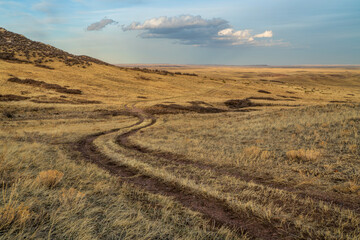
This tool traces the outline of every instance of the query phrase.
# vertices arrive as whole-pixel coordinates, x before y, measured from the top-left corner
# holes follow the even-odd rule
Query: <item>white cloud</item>
[[[271,31],[265,31],[264,33],[258,34],[253,37],[255,38],[272,38],[273,36],[273,32]]]
[[[217,39],[222,41],[226,41],[231,45],[241,45],[245,44],[262,45],[260,42],[256,42],[255,38],[272,38],[273,34],[272,31],[266,31],[262,33],[254,35],[251,34],[251,30],[247,30],[249,29],[235,31],[233,28],[229,28],[219,31],[217,35],[218,35]],[[262,44],[266,46],[270,45],[267,43]]]
[[[208,20],[204,19],[200,16],[184,15],[173,17],[167,17],[165,16],[157,18],[154,18],[147,20],[142,24],[138,23],[139,22],[134,22],[128,26],[123,28],[125,30],[139,30],[160,29],[171,29],[182,28],[203,27],[216,26],[224,24],[227,24],[227,21],[219,18],[215,18]]]
[[[117,24],[117,22],[111,19],[104,18],[104,19],[101,20],[101,21],[93,23],[87,27],[87,31],[97,31],[101,30],[107,26],[107,25],[112,24]]]
[[[218,32],[218,36],[217,39],[221,41],[225,41],[229,43],[231,45],[239,45],[247,43],[250,43],[255,40],[251,34],[251,31],[247,29],[243,30],[240,30],[236,31],[232,28],[228,28]]]
[[[264,46],[268,46],[270,41],[264,39],[260,40],[260,38],[272,38],[273,34],[272,31],[266,31],[262,33],[254,35],[251,30],[247,29],[241,30],[236,30],[230,26],[226,20],[219,18],[205,19],[200,16],[184,15],[172,17],[161,17],[149,19],[142,23],[134,22],[127,26],[123,26],[123,31],[132,31],[136,30],[141,32],[139,36],[143,38],[162,38],[175,39],[178,43],[196,46],[226,46],[243,45]]]

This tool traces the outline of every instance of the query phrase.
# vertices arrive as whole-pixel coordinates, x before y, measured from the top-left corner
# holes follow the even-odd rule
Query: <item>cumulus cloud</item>
[[[228,28],[218,32],[216,39],[225,42],[230,45],[239,45],[253,42],[254,41],[254,37],[251,35],[251,31],[247,29],[243,30],[240,30],[236,31],[232,28]]]
[[[173,17],[163,17],[155,18],[147,20],[142,24],[137,22],[134,22],[127,26],[123,26],[124,31],[138,30],[142,32],[139,37],[146,38],[163,38],[174,39],[182,44],[193,45],[210,45],[212,41],[213,36],[217,35],[217,33],[223,29],[230,27],[227,21],[220,18],[204,19],[200,16],[184,15]]]
[[[253,37],[257,38],[269,38],[273,37],[273,32],[271,31],[265,31],[264,33],[258,34]]]
[[[256,40],[260,38],[271,38],[273,35],[272,31],[266,31],[262,33],[253,35],[251,30],[247,29],[241,30],[236,30],[232,28],[226,20],[219,18],[205,19],[200,16],[184,15],[171,17],[162,17],[149,19],[142,23],[134,22],[127,26],[123,26],[123,31],[141,31],[139,36],[143,38],[164,38],[173,39],[182,44],[201,46],[226,46],[243,45],[247,44],[260,46],[263,41],[266,46],[264,40]]]
[[[203,19],[201,16],[181,15],[182,16],[170,17],[163,16],[165,17],[154,18],[147,20],[142,24],[137,22],[134,22],[128,26],[123,28],[125,30],[144,30],[165,29],[170,29],[193,28],[198,28],[203,27],[205,28],[215,26],[227,25],[227,21],[219,18],[215,18],[208,20]]]
[[[117,22],[111,19],[104,18],[104,19],[101,20],[101,21],[93,23],[87,27],[87,31],[97,31],[101,30],[107,26],[107,25],[112,24],[117,24]]]

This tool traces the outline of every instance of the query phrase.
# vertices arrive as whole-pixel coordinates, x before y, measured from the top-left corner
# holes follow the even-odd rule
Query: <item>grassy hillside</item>
[[[0,239],[42,238],[59,239],[315,239],[360,239],[360,221],[360,137],[360,68],[260,68],[188,66],[153,69],[116,67],[86,56],[76,56],[42,43],[34,42],[22,36],[0,29],[0,182],[1,186],[0,211]]]

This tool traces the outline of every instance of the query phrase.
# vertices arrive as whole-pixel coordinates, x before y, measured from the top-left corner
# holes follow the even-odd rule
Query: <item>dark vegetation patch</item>
[[[271,94],[271,92],[264,90],[258,90],[259,93]]]
[[[347,77],[347,76],[339,74],[329,74],[328,76],[336,78],[343,79]]]
[[[77,89],[69,89],[56,84],[50,84],[43,81],[41,81],[30,79],[26,79],[22,80],[16,77],[11,77],[13,78],[9,78],[8,81],[11,82],[22,84],[30,85],[47,89],[51,90],[55,90],[55,91],[60,93],[75,94],[82,94],[82,91]]]
[[[270,97],[250,97],[246,99],[262,100],[279,101],[281,99],[277,99]]]
[[[332,103],[347,103],[349,102],[345,101],[344,101],[333,100],[328,102]]]
[[[0,59],[7,60],[15,60],[15,54],[12,52],[0,52]]]
[[[297,93],[296,92],[290,91],[286,91],[286,93],[293,94]]]
[[[191,105],[197,106],[204,105],[210,107],[214,107],[212,105],[203,101],[190,101],[187,103],[193,104]]]
[[[145,80],[148,81],[152,79],[144,76],[139,76],[138,79],[143,80]]]
[[[285,82],[284,81],[276,80],[270,80],[268,81],[278,83],[285,84]]]
[[[263,73],[259,73],[258,76],[261,77],[283,77],[290,76],[286,74],[276,73],[265,72]]]
[[[133,68],[129,68],[132,70],[138,71],[146,73],[153,73],[161,75],[168,75],[172,76],[179,75],[194,76],[198,76],[197,74],[193,73],[187,73],[175,72],[175,73],[164,70],[160,70],[156,69],[152,70],[153,69],[143,68],[135,67]]]
[[[29,99],[29,97],[20,96],[11,94],[3,95],[0,94],[0,101],[20,101]]]
[[[0,52],[0,58],[0,59],[11,62],[20,63],[31,63],[31,61],[20,59],[15,57],[15,56],[14,52]],[[1,46],[0,47],[0,51],[1,51]],[[1,44],[1,41],[0,43]]]
[[[282,101],[282,99],[277,99],[270,97],[250,97],[246,99],[260,100],[264,100],[275,101]]]
[[[353,76],[355,76],[349,73],[345,73],[343,74],[307,74],[306,76],[313,80],[322,79],[345,79]]]
[[[98,110],[93,111],[97,113],[96,116],[99,117],[108,117],[125,116],[129,116],[129,112],[128,111],[120,110],[114,110],[100,109],[96,109]]]
[[[33,99],[29,101],[36,103],[37,103],[62,104],[99,104],[103,103],[101,101],[91,100],[79,99],[75,99],[69,100],[61,98],[50,98],[46,99]]]
[[[47,69],[54,70],[55,68],[45,65],[41,64],[35,64],[36,67],[39,67]]]
[[[143,99],[147,99],[147,97],[143,96],[137,96],[137,98]]]
[[[301,105],[297,105],[279,104],[261,103],[255,103],[249,100],[252,99],[260,99],[262,98],[258,98],[250,97],[251,98],[241,99],[234,99],[225,101],[224,103],[228,108],[233,109],[238,109],[250,107],[269,106],[276,106],[293,107],[297,107]],[[249,109],[248,109],[247,111],[254,111]],[[266,100],[270,100],[268,99],[263,99]],[[270,99],[272,99],[271,97]],[[277,100],[276,98],[275,100]]]
[[[289,100],[294,99],[302,99],[300,97],[292,96],[278,95],[276,96],[281,97]]]
[[[203,113],[216,113],[227,112],[227,110],[225,110],[213,107],[205,107],[198,105],[186,106],[175,104],[166,105],[164,104],[158,104],[146,109],[146,112],[150,114],[174,114],[190,112]]]
[[[10,119],[14,118],[14,114],[12,112],[4,111],[3,114],[6,118],[10,118]]]
[[[197,74],[193,73],[188,73],[176,72],[173,74],[178,75],[192,76],[199,76]]]
[[[236,109],[250,107],[258,106],[262,106],[262,104],[251,102],[253,101],[249,101],[251,100],[247,98],[245,99],[238,99],[228,100],[223,103],[229,108],[234,109]]]

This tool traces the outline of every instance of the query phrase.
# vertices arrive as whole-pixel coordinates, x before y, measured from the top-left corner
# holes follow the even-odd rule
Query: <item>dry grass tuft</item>
[[[16,203],[10,202],[1,207],[0,210],[0,230],[3,230],[8,228],[13,225],[19,226],[25,224],[29,220],[31,216],[30,212],[28,208],[22,204],[16,207]]]
[[[359,185],[352,181],[351,181],[344,183],[333,187],[335,191],[347,194],[356,194],[360,195],[360,185]]]
[[[351,153],[355,154],[357,151],[358,146],[355,144],[351,144],[353,145],[349,145],[348,148]]]
[[[44,171],[40,172],[36,180],[40,184],[48,187],[51,188],[55,186],[60,182],[63,177],[64,174],[63,173],[56,170],[47,170],[49,171]]]
[[[260,156],[261,160],[266,160],[271,157],[271,152],[266,150],[262,152]]]
[[[252,158],[256,158],[260,155],[261,151],[261,149],[259,147],[255,146],[252,146],[244,148],[243,153],[245,157]]]
[[[60,202],[64,205],[70,206],[74,206],[77,205],[82,202],[85,196],[85,194],[73,188],[65,189],[64,188],[61,190],[61,194],[59,198]]]
[[[318,160],[321,155],[321,152],[318,150],[310,150],[301,149],[297,150],[291,150],[286,153],[287,158],[291,160],[300,161],[314,161]]]

